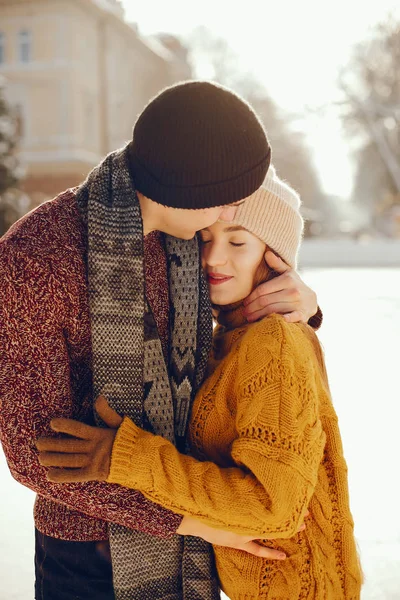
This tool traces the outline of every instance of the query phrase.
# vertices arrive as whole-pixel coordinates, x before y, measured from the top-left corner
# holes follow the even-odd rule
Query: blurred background
[[[324,2],[320,0],[248,0],[235,6],[226,0],[203,0],[197,3],[179,0],[143,2],[108,0],[0,0],[0,236],[21,216],[68,187],[77,185],[106,154],[128,142],[137,114],[157,91],[175,82],[192,78],[213,79],[234,89],[249,100],[263,120],[273,148],[273,161],[279,174],[301,193],[306,229],[300,260],[301,276],[316,290],[325,318],[319,335],[325,349],[334,400],[339,416],[348,465],[352,508],[365,576],[363,600],[400,600],[400,487],[396,471],[399,400],[398,362],[400,333],[400,7],[398,0]],[[24,600],[32,597],[33,555],[32,493],[11,480],[2,454],[0,458],[1,598]]]

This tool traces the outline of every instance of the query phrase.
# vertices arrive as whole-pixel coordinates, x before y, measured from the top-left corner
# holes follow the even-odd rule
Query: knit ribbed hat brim
[[[224,180],[204,183],[200,185],[177,185],[169,186],[159,181],[150,173],[146,170],[132,150],[130,158],[135,187],[145,196],[165,206],[176,208],[189,208],[193,209],[208,208],[230,204],[238,201],[251,195],[255,189],[259,188],[264,180],[266,171],[269,167],[271,152],[268,148],[268,153],[261,162],[250,170],[239,174],[228,181]]]

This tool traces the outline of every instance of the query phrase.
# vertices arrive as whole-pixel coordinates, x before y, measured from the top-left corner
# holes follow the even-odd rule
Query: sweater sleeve
[[[239,359],[239,373],[236,393],[238,406],[236,419],[238,434],[231,451],[236,466],[222,468],[211,462],[203,462],[179,453],[173,445],[166,440],[142,430],[126,417],[120,428],[114,444],[109,481],[141,490],[146,497],[180,514],[196,518],[210,526],[260,538],[290,538],[298,531],[317,481],[317,475],[323,452],[325,437],[318,415],[318,391],[315,383],[316,375],[312,358],[298,362],[291,352],[304,342],[301,333],[298,340],[286,339],[281,332],[291,326],[272,318],[273,327],[263,325],[263,334],[242,344]]]
[[[71,509],[95,518],[115,523],[153,535],[166,538],[174,534],[181,521],[181,517],[143,497],[139,491],[126,489],[106,483],[92,482],[81,484],[53,484],[46,479],[46,469],[39,464],[34,442],[37,438],[52,434],[48,426],[53,417],[75,417],[77,408],[72,393],[70,361],[67,341],[72,327],[79,328],[79,314],[72,325],[64,286],[74,285],[66,271],[63,286],[46,265],[23,255],[16,248],[9,252],[5,244],[0,247],[0,346],[1,350],[0,369],[0,437],[11,474],[19,482],[45,498],[64,504]]]

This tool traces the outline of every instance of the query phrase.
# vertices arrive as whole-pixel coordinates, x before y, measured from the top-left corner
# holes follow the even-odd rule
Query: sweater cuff
[[[133,489],[143,493],[147,490],[151,490],[153,486],[153,478],[151,470],[152,463],[151,450],[146,454],[146,448],[151,449],[151,441],[154,440],[154,435],[141,429],[129,417],[124,417],[123,421],[117,432],[114,442],[112,452],[110,470],[107,480],[109,482]],[[174,535],[182,522],[183,516],[170,512],[170,517],[165,524],[168,537]],[[144,440],[145,444],[139,444]]]
[[[319,306],[318,305],[317,311],[308,321],[308,325],[310,326],[316,331],[320,328],[323,320],[323,314]]]
[[[137,444],[141,437],[147,433],[138,427],[130,418],[124,417],[123,421],[117,432],[113,445],[112,452],[110,470],[107,480],[108,482],[143,491],[143,476],[147,470],[150,477],[150,468],[146,469],[146,462],[145,457],[138,457]]]

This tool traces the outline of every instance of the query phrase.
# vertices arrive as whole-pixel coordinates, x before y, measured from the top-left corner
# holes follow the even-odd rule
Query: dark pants
[[[112,570],[111,563],[106,553],[107,545],[102,542],[83,542],[65,541],[46,536],[36,530],[35,535],[35,600],[115,600],[112,582]]]

